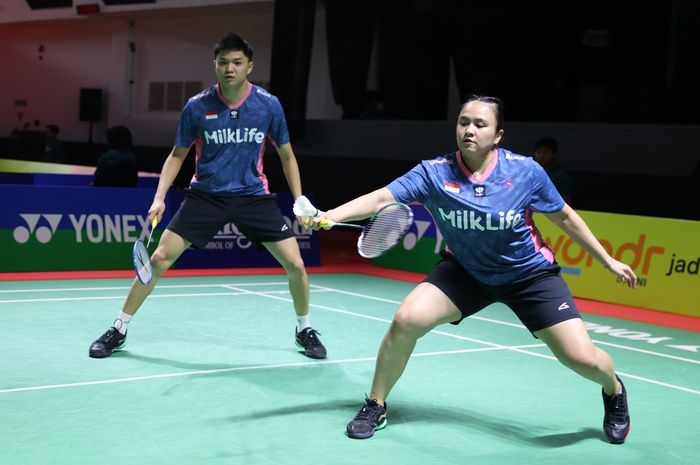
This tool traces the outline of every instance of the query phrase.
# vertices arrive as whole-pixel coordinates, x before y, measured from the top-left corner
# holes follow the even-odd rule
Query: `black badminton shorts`
[[[469,274],[455,258],[445,254],[424,281],[435,285],[458,307],[463,317],[451,324],[458,324],[465,318],[476,313],[492,303],[503,303],[511,309],[531,333],[573,318],[581,318],[569,289],[560,274],[560,267],[555,263],[532,273],[527,278],[503,285],[492,286],[479,282]]]
[[[238,230],[260,250],[263,242],[277,242],[294,236],[290,226],[277,205],[274,194],[255,196],[242,196],[236,197],[218,196],[191,189],[187,189],[185,199],[166,228],[190,242],[197,248],[202,248],[228,223],[233,223]]]

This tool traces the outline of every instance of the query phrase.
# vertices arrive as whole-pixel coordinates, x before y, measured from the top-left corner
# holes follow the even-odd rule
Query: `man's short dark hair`
[[[116,126],[108,129],[107,133],[107,137],[108,145],[112,148],[118,150],[127,150],[131,148],[132,142],[132,135],[130,131],[127,127],[123,126]]]
[[[558,153],[559,147],[558,142],[554,138],[548,137],[544,137],[537,140],[535,144],[534,149],[536,150],[541,147],[546,148],[550,150],[554,153]]]
[[[228,33],[215,45],[214,52],[214,59],[223,51],[241,51],[247,57],[249,61],[253,61],[253,50],[248,42],[239,36],[233,33]]]
[[[57,134],[61,131],[60,130],[58,126],[54,124],[48,124],[46,128],[47,130]]]

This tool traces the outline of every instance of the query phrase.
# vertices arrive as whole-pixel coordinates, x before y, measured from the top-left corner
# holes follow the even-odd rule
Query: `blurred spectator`
[[[534,158],[545,170],[560,194],[567,204],[571,204],[574,192],[574,184],[573,179],[568,171],[559,165],[557,161],[559,147],[557,141],[550,137],[542,137],[535,143],[534,152]]]
[[[65,151],[64,144],[58,140],[58,136],[60,129],[56,124],[49,124],[46,128],[45,134],[46,138],[46,142],[44,148],[44,152],[40,161],[44,162],[61,163],[65,161]]]
[[[130,151],[132,143],[132,135],[128,128],[124,126],[117,126],[108,129],[107,134],[107,138],[109,150],[101,155],[98,161],[95,173],[95,178],[92,185],[96,186],[123,187],[136,187],[138,176],[137,160],[135,155]]]

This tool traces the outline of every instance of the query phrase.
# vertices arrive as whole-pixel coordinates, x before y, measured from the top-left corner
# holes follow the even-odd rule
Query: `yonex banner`
[[[562,267],[563,275],[575,296],[579,297],[700,317],[700,222],[583,211],[578,211],[603,245],[614,257],[631,265],[640,279],[638,289],[631,290],[621,283],[544,216],[535,214],[536,225],[554,252],[557,261]],[[438,253],[446,247],[431,217],[422,206],[413,206],[416,222],[402,244],[385,256],[373,261],[376,265],[427,273],[439,259]]]
[[[112,188],[0,185],[0,195],[3,200],[0,210],[0,272],[126,269],[131,268],[131,251],[133,244],[147,229],[147,210],[151,205],[154,189],[122,189]],[[179,268],[246,267],[277,266],[277,262],[265,251],[259,252],[238,232],[232,223],[224,226],[207,248],[199,250],[191,249],[185,252],[175,265]],[[302,231],[291,211],[292,201],[290,194],[280,194],[277,199],[289,226],[297,235],[304,261],[308,265],[318,265],[320,261],[317,237]],[[158,238],[184,197],[184,191],[173,191],[167,196],[165,217],[154,234],[154,241]]]

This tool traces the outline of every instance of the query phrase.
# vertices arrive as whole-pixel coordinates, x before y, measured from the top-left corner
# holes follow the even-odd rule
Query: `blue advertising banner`
[[[147,235],[147,210],[151,205],[154,189],[128,188],[103,188],[56,186],[0,185],[0,196],[3,200],[0,209],[0,272],[129,269],[131,265],[131,250],[135,241]],[[267,251],[257,251],[237,230],[233,224],[224,225],[205,249],[186,251],[176,263],[176,268],[251,267],[278,266]],[[306,265],[319,265],[320,259],[317,237],[302,231],[291,212],[292,206],[291,195],[278,195],[278,201],[290,228],[296,233]],[[184,198],[184,191],[171,191],[166,199],[166,213],[154,236],[156,241]]]

